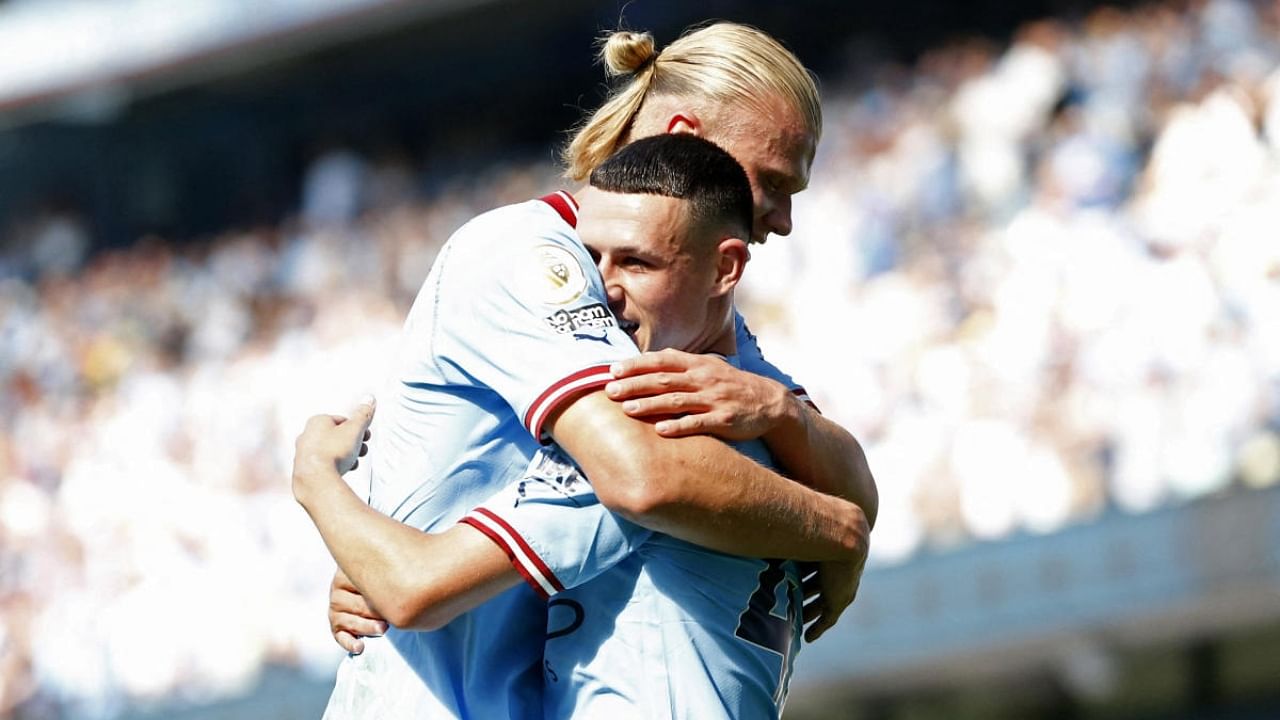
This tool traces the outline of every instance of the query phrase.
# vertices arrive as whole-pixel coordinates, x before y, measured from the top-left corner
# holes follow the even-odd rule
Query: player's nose
[[[792,230],[792,224],[791,201],[789,196],[774,199],[768,211],[763,219],[766,232],[771,232],[780,236],[788,236]]]
[[[611,280],[611,274],[604,274],[604,280],[605,292],[611,310],[616,310],[622,303],[625,295],[620,284]]]

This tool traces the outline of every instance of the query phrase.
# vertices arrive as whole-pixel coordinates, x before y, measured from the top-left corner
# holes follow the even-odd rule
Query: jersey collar
[[[575,228],[578,215],[578,203],[569,192],[561,190],[538,198],[538,199],[554,208],[566,223]]]

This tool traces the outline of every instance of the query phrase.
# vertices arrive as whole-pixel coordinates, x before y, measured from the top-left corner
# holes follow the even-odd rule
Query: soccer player
[[[600,501],[638,524],[715,549],[757,556],[844,557],[851,548],[865,554],[866,523],[860,508],[801,488],[707,438],[661,439],[647,424],[630,420],[599,388],[610,381],[607,365],[633,358],[635,350],[601,338],[626,338],[615,328],[588,327],[586,332],[543,335],[551,320],[598,321],[607,301],[598,278],[587,275],[591,260],[561,216],[573,215],[572,200],[560,197],[557,214],[538,202],[491,212],[465,226],[442,252],[407,324],[396,399],[385,407],[373,466],[372,505],[423,530],[447,527],[526,466],[544,429],[592,476]],[[799,62],[770,38],[741,26],[718,24],[687,35],[659,54],[644,36],[619,35],[610,42],[611,67],[633,70],[633,80],[584,127],[570,152],[585,157],[637,137],[665,132],[699,133],[725,145],[746,166],[755,197],[754,239],[790,230],[789,195],[803,187],[820,127],[816,90]],[[382,704],[435,715],[522,716],[532,705],[528,688],[542,683],[529,646],[540,648],[543,623],[526,621],[546,609],[531,593],[511,591],[430,635],[392,632],[343,665],[333,704],[359,707],[375,693]],[[873,508],[873,488],[857,443],[841,429],[792,402],[776,435],[797,438],[772,449],[792,475]],[[858,570],[824,565],[822,623],[833,622],[852,596]],[[684,375],[744,381],[697,357]],[[336,628],[362,631],[358,620],[346,621],[341,588],[335,591]],[[759,355],[744,346],[743,358]]]
[[[664,717],[671,713],[692,717],[776,718],[781,710],[801,628],[800,582],[793,562],[755,560],[713,552],[624,522],[601,507],[572,461],[555,451],[541,451],[523,478],[462,520],[497,543],[486,551],[467,546],[465,528],[435,536],[421,535],[364,507],[339,479],[332,452],[303,467],[294,484],[340,564],[378,607],[406,604],[431,611],[436,625],[523,578],[542,596],[560,593],[553,602],[545,660],[548,717]],[[681,134],[643,138],[621,150],[593,172],[580,214],[579,235],[598,263],[615,314],[641,349],[673,347],[692,352],[714,352],[737,360],[732,296],[746,262],[752,207],[747,176],[731,157],[711,143]],[[766,466],[772,460],[764,443],[753,439],[736,447]],[[322,419],[299,439],[299,454],[320,430],[331,426]],[[445,605],[443,610],[423,606],[422,598]],[[405,578],[419,584],[405,589]]]

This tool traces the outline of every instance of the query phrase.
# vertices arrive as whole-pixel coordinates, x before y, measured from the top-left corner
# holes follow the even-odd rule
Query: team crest
[[[579,262],[569,251],[554,245],[541,245],[536,250],[541,276],[536,283],[540,297],[546,304],[561,305],[571,302],[581,296],[587,285],[587,279]]]

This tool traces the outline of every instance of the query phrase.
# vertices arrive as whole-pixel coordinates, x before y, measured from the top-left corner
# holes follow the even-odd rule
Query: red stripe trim
[[[806,390],[802,387],[798,387],[791,390],[791,393],[803,402],[810,406],[813,409],[821,414],[820,410],[812,400]]]
[[[542,196],[538,199],[553,207],[565,222],[576,229],[577,215],[577,202],[570,194],[564,191],[563,191]]]
[[[557,592],[563,591],[565,588],[555,575],[539,556],[525,541],[521,535],[501,517],[484,507],[477,507],[474,512],[485,516],[507,531],[546,580],[547,579]]]
[[[583,393],[602,387],[612,380],[608,365],[598,365],[578,371],[558,381],[547,388],[531,403],[524,416],[523,421],[526,428],[535,439],[541,439],[543,424],[546,418],[558,405]]]
[[[549,596],[538,582],[517,558],[515,553],[500,535],[481,522],[469,517],[463,517],[459,522],[474,528],[482,533],[498,546],[507,556],[512,565],[523,578],[528,585],[544,600],[550,600]]]

